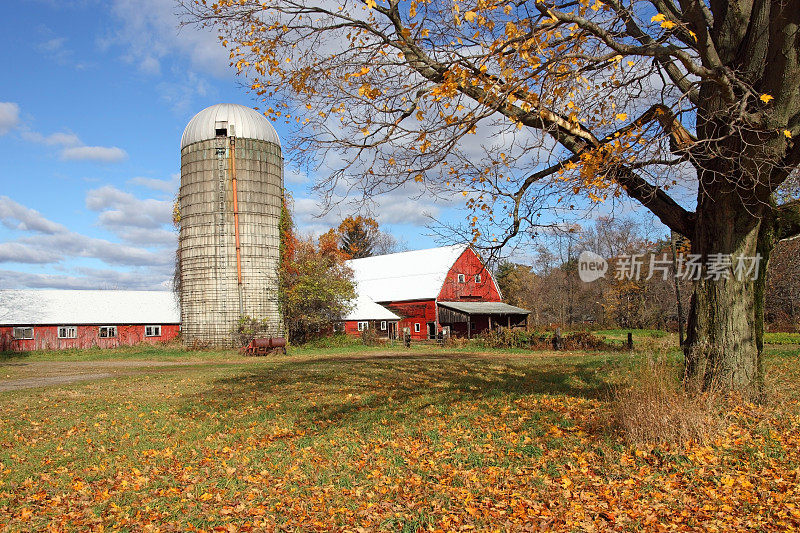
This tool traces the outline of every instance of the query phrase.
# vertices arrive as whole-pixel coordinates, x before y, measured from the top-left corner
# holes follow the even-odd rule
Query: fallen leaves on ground
[[[616,371],[613,355],[601,360],[577,357],[572,362],[520,357],[506,364],[494,359],[434,356],[377,360],[344,358],[213,370],[197,369],[68,387],[7,394],[0,410],[0,526],[10,530],[39,530],[244,531],[281,529],[371,531],[561,530],[565,531],[684,530],[707,531],[788,530],[800,528],[800,413],[796,396],[774,407],[742,404],[731,412],[727,429],[712,443],[640,448],[629,447],[614,425],[603,391]]]

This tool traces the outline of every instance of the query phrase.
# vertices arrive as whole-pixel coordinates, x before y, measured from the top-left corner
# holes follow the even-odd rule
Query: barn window
[[[145,336],[148,337],[160,337],[161,335],[161,326],[159,325],[153,325],[149,326],[145,326]]]
[[[99,329],[99,338],[112,338],[117,336],[117,326],[101,326]]]
[[[474,277],[475,284],[476,283],[481,283],[481,276],[480,274],[476,274]]]
[[[460,283],[464,283],[465,281],[465,275],[463,274],[458,274],[457,277],[457,281]]]
[[[386,331],[387,327],[387,322],[385,321],[381,321],[380,326],[381,331]]]
[[[363,331],[369,328],[369,323],[366,321],[359,321],[358,324],[358,331]]]
[[[15,327],[13,330],[13,338],[23,340],[28,340],[33,339],[34,333],[34,328],[30,327]]]
[[[414,326],[414,331],[416,332],[420,332],[420,323],[415,323]]]
[[[77,337],[77,326],[59,326],[58,329],[58,338],[65,339],[73,339]]]

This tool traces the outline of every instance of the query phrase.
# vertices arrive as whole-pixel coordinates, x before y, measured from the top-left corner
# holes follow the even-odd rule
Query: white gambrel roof
[[[350,312],[345,316],[344,320],[352,321],[365,320],[400,320],[400,317],[386,308],[376,303],[369,298],[363,295],[359,295],[354,302],[351,302],[352,308]]]
[[[273,126],[265,116],[251,108],[237,104],[217,104],[200,111],[190,120],[183,133],[181,141],[181,149],[193,143],[216,138],[216,122],[225,121],[228,125],[228,135],[230,135],[230,125],[234,126],[235,137],[261,140],[271,142],[280,146],[279,138]]]
[[[437,298],[441,290],[448,272],[458,258],[467,248],[466,243],[436,248],[397,253],[350,260],[346,262],[354,273],[358,294],[366,296],[375,302],[400,301]]]
[[[168,291],[85,290],[0,290],[0,325],[67,325],[90,324],[102,325],[131,324],[180,324],[180,309],[175,295]]]

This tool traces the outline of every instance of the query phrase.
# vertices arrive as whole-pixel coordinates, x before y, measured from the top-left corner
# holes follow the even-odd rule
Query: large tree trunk
[[[702,256],[702,264],[707,266],[719,254],[730,257],[732,265],[729,274],[716,279],[704,268],[700,280],[695,283],[688,320],[688,333],[685,348],[685,385],[693,391],[715,390],[734,391],[747,395],[761,394],[763,379],[763,366],[762,362],[764,293],[769,255],[776,241],[771,205],[744,202],[736,191],[725,193],[717,191],[699,209],[695,233],[692,240],[692,253]],[[739,258],[744,258],[742,266],[751,266],[750,258],[758,258],[757,273],[735,272]]]

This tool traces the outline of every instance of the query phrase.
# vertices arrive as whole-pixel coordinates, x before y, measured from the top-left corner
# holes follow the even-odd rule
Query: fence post
[[[633,337],[631,332],[628,332],[627,335],[627,345],[629,350],[633,350],[633,345],[634,347],[633,341]]]

